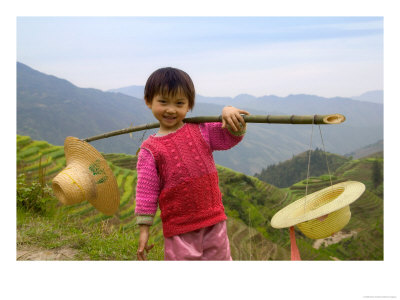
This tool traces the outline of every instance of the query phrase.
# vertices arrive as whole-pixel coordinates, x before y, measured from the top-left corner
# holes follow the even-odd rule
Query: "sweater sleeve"
[[[211,146],[212,151],[217,150],[227,150],[233,147],[239,143],[243,138],[246,131],[246,126],[239,131],[235,132],[230,129],[222,128],[222,125],[219,121],[214,123],[202,123],[199,125],[202,134],[207,143]]]
[[[152,225],[154,217],[156,213],[158,205],[158,198],[160,191],[160,183],[157,170],[155,161],[151,153],[146,149],[141,149],[138,155],[137,168],[136,202],[135,213],[137,217],[137,224],[141,224]]]

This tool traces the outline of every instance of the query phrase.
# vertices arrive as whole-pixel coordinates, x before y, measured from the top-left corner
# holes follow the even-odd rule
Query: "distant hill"
[[[119,92],[104,92],[94,89],[80,88],[65,80],[39,72],[21,63],[17,63],[17,134],[28,135],[35,139],[43,139],[57,145],[62,145],[65,138],[70,135],[83,138],[136,125],[154,122],[154,118],[142,99],[129,96]],[[383,138],[383,106],[379,104],[363,102],[342,98],[326,98],[308,95],[292,95],[284,98],[273,96],[256,97],[244,94],[234,98],[226,97],[203,97],[197,94],[197,102],[193,112],[188,113],[188,117],[198,115],[219,115],[224,105],[228,104],[246,109],[253,114],[310,114],[343,113],[347,119],[343,124],[331,126],[321,126],[327,151],[343,155]],[[311,126],[296,125],[249,124],[245,138],[239,145],[228,151],[216,151],[214,156],[217,163],[247,174],[255,174],[268,166],[288,159],[309,149]],[[129,134],[92,142],[94,146],[102,152],[135,154],[142,141],[157,130],[134,133],[130,139]],[[320,140],[315,137],[313,147],[322,147]],[[136,89],[138,97],[143,87],[137,86],[130,90]],[[314,133],[317,138],[316,127]]]
[[[210,111],[217,111],[225,105],[231,105],[245,109],[249,111],[253,114],[301,114],[308,115],[319,114],[340,113],[346,116],[346,122],[338,126],[323,126],[324,137],[326,133],[328,143],[327,150],[333,153],[343,155],[370,144],[374,143],[378,140],[383,139],[383,102],[371,103],[372,101],[363,102],[355,100],[355,98],[346,98],[340,97],[328,98],[305,94],[291,95],[284,97],[269,95],[258,97],[248,94],[241,94],[234,97],[207,97],[197,94],[196,97],[196,106],[193,114],[206,113],[207,108]],[[303,138],[308,138],[301,126],[273,125],[273,129],[266,129],[266,125],[250,124],[254,126],[265,136],[272,132],[277,132],[285,138],[287,135],[303,144]],[[131,86],[113,90],[133,96],[143,94],[144,86]],[[363,94],[358,98],[367,99],[383,99],[383,91],[372,91]],[[287,159],[291,157],[282,147]],[[207,104],[214,104],[215,106],[209,108]],[[293,151],[293,154],[297,154],[303,151]],[[255,141],[259,139],[259,136],[251,139]],[[344,151],[345,148],[352,149],[349,151]],[[356,147],[358,143],[362,147]]]
[[[35,139],[48,141],[56,145],[63,145],[66,136],[74,136],[80,138],[84,138],[111,131],[128,127],[132,124],[139,125],[153,121],[153,116],[142,100],[121,94],[106,92],[94,89],[77,87],[65,80],[39,72],[21,63],[17,63],[17,133],[30,136]],[[140,144],[138,140],[130,140],[129,135],[125,135],[93,142],[93,145],[101,151],[135,153]]]
[[[370,156],[376,153],[382,153],[380,154],[382,157],[384,148],[383,141],[384,140],[379,140],[378,142],[368,145],[360,149],[358,149],[352,152],[345,155],[346,156],[352,157],[355,159],[361,158],[365,157]]]
[[[281,188],[288,187],[305,178],[307,178],[308,165],[310,152],[309,151],[296,155],[291,159],[275,165],[271,165],[264,169],[258,174],[254,175],[259,179]],[[321,149],[317,149],[311,152],[310,161],[310,177],[317,177],[324,174],[329,174],[328,165],[331,176],[333,172],[349,160],[348,158],[329,153],[324,153]]]
[[[369,102],[383,104],[384,100],[384,91],[382,90],[376,90],[374,91],[369,91],[360,95],[361,96],[355,96],[351,98],[355,100],[356,100]]]
[[[382,103],[376,103],[362,102],[349,98],[336,97],[332,98],[327,98],[313,95],[301,94],[284,97],[280,97],[272,95],[257,97],[247,94],[241,94],[235,97],[207,97],[197,94],[196,97],[196,105],[201,104],[212,104],[220,106],[231,105],[249,110],[253,114],[263,113],[264,114],[293,114],[308,115],[319,114],[340,113],[346,116],[346,122],[340,127],[363,128],[377,128],[382,129],[381,135],[383,135],[383,107]],[[131,96],[140,95],[143,97],[144,86],[131,86],[123,88],[111,90],[115,92],[124,93]],[[381,92],[383,96],[383,91],[377,91],[363,94],[361,98]],[[379,132],[372,130],[374,135]]]
[[[292,95],[285,97],[270,96],[256,97],[244,94],[233,98],[215,98],[198,96],[198,103],[210,103],[224,105],[231,105],[243,108],[254,114],[267,114],[288,115],[295,114],[304,115],[340,113],[346,117],[346,121],[340,125],[320,126],[327,152],[343,155],[370,144],[374,143],[378,140],[383,139],[383,104],[356,101],[348,98],[327,98],[310,95]],[[251,161],[258,165],[258,170],[253,173],[258,173],[269,165],[278,163],[289,159],[293,156],[306,151],[310,146],[311,126],[249,124],[249,128],[246,138],[246,144],[251,146],[246,149]],[[319,134],[318,129],[314,129],[313,147],[323,148]],[[234,157],[240,160],[241,156]],[[350,152],[344,149],[351,149]]]
[[[139,86],[134,85],[130,86],[116,89],[111,89],[107,91],[109,92],[120,93],[134,97],[140,99],[144,99],[144,86]]]

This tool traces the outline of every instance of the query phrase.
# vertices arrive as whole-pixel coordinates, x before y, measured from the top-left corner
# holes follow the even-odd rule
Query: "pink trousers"
[[[166,238],[164,244],[164,256],[165,260],[232,260],[226,226],[226,221],[224,221],[214,225],[196,230],[194,231]]]

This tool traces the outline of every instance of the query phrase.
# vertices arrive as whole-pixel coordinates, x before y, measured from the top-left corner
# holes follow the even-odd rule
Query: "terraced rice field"
[[[84,222],[91,223],[95,223],[105,221],[108,225],[117,226],[122,230],[134,229],[136,225],[136,220],[134,215],[135,203],[135,190],[137,178],[137,174],[135,169],[136,161],[134,157],[122,154],[105,154],[104,156],[108,161],[111,168],[116,178],[120,193],[120,205],[117,213],[113,216],[107,216],[99,212],[88,202],[83,202],[75,205],[60,207],[68,212],[71,217],[80,217]],[[63,146],[54,146],[44,141],[33,141],[29,137],[17,135],[17,174],[25,173],[27,180],[33,180],[39,178],[39,168],[43,171],[46,183],[50,185],[52,180],[66,165]],[[158,213],[155,220],[156,225],[160,223],[160,218]],[[154,226],[155,231],[158,226]]]
[[[243,219],[232,217],[228,218],[228,233],[231,245],[232,256],[233,260],[290,260],[290,245],[287,229],[278,230],[270,227],[269,221],[276,212],[290,203],[304,196],[306,183],[304,180],[286,189],[280,189],[256,179],[220,166],[218,166],[221,188],[225,195],[224,199],[227,206],[235,202],[243,211],[253,212],[252,217],[256,216],[265,217],[266,221],[260,225],[255,224],[250,216],[244,215]],[[355,231],[357,234],[336,244],[323,247],[317,250],[312,247],[314,241],[303,236],[298,232],[297,242],[303,259],[308,260],[352,259],[364,259],[383,260],[383,199],[367,189],[365,193],[351,205],[352,217],[348,225],[344,228],[343,232]],[[134,215],[135,201],[135,191],[137,179],[136,164],[136,157],[123,154],[102,154],[107,160],[116,178],[120,194],[120,205],[116,214],[111,217],[98,212],[93,206],[86,202],[81,203],[71,206],[60,206],[72,218],[77,218],[89,224],[100,223],[105,226],[114,226],[120,230],[129,231],[136,236],[138,232]],[[52,180],[65,166],[64,150],[62,146],[54,146],[44,141],[34,141],[25,136],[17,136],[17,174],[24,173],[28,181],[38,179],[41,173],[49,186]],[[346,180],[353,180],[362,181],[368,185],[373,159],[352,161],[340,168],[333,179],[333,184]],[[158,211],[150,233],[154,242],[163,248],[163,240],[160,215]],[[325,175],[309,179],[308,194],[330,185],[330,179]]]
[[[251,260],[286,260],[290,259],[290,252],[267,239],[259,232],[253,228],[249,227],[240,220],[232,218],[229,218],[227,222],[227,229],[230,242],[232,260],[240,260],[244,261]]]

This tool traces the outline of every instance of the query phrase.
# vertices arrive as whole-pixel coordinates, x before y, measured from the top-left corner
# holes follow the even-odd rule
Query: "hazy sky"
[[[132,85],[144,85],[149,75],[157,68],[171,66],[183,69],[192,77],[198,93],[207,96],[235,96],[243,92],[257,96],[270,95],[286,96],[290,94],[306,93],[329,97],[338,96],[355,96],[371,90],[383,89],[383,17],[165,17],[17,17],[17,60],[39,71],[66,79],[80,87],[90,87],[104,90]]]

